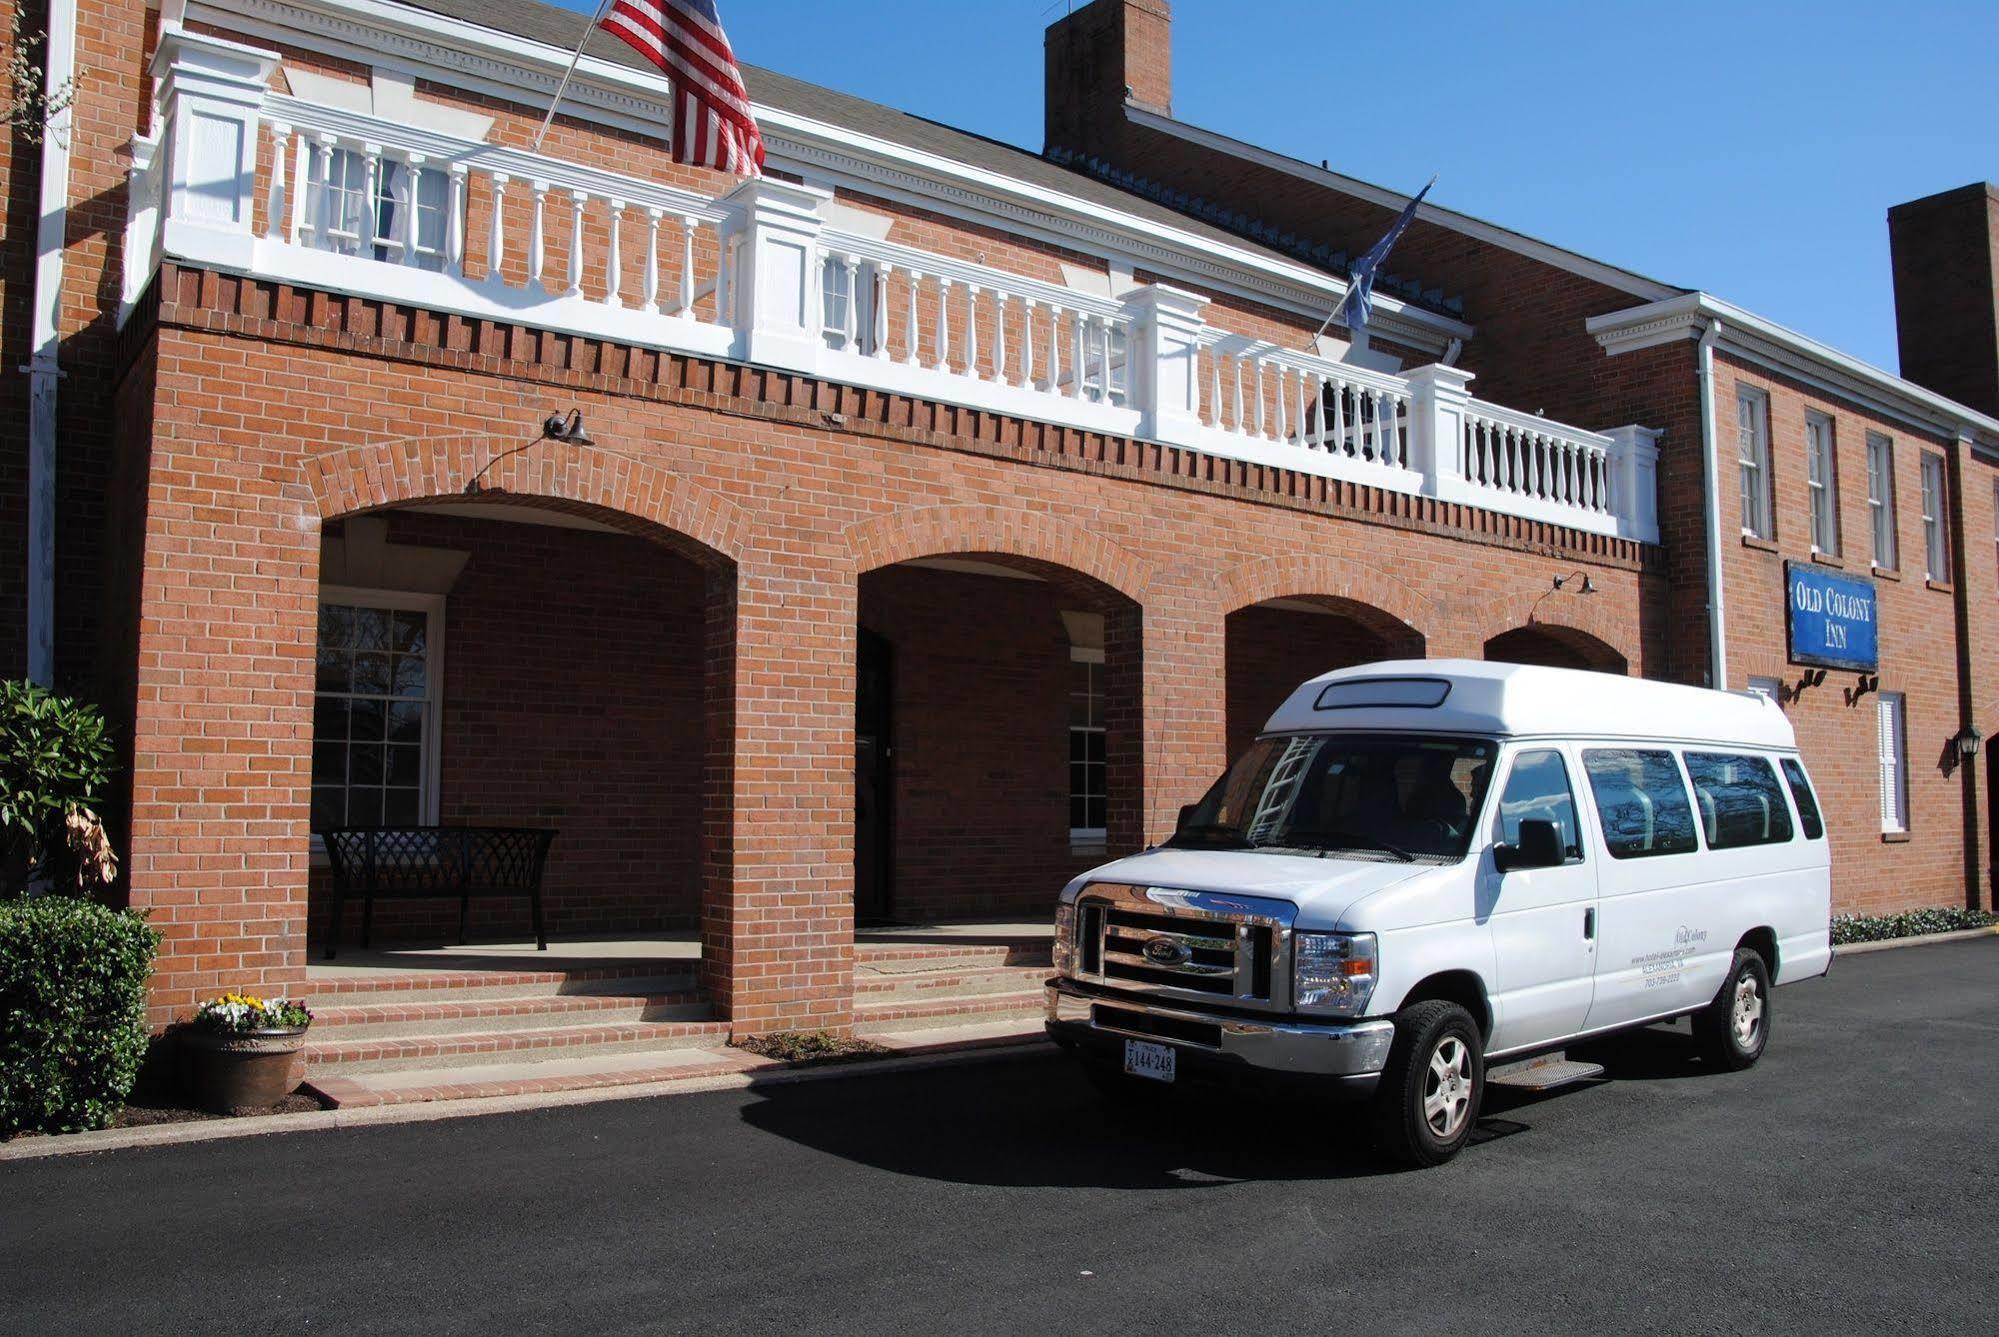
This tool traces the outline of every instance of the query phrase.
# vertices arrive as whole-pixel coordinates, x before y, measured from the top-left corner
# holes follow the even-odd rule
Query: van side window
[[[1569,862],[1578,862],[1583,858],[1572,789],[1562,754],[1553,750],[1536,750],[1517,754],[1500,802],[1501,842],[1517,846],[1520,822],[1531,818],[1555,822]]]
[[[1689,752],[1684,754],[1700,811],[1709,848],[1719,850],[1791,841],[1793,830],[1788,807],[1768,760],[1751,755]]]
[[[1582,756],[1598,811],[1603,838],[1611,856],[1622,859],[1692,852],[1697,848],[1693,812],[1678,765],[1671,752],[1634,749],[1587,749]]]
[[[1800,761],[1794,758],[1783,758],[1781,767],[1796,804],[1803,833],[1807,840],[1822,839],[1824,832],[1822,818],[1808,779]]]

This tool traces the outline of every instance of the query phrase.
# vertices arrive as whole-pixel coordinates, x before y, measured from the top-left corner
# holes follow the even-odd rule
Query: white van
[[[1704,1054],[1726,1070],[1753,1065],[1771,1033],[1770,987],[1824,974],[1829,967],[1830,873],[1823,819],[1785,714],[1769,699],[1586,672],[1463,661],[1382,662],[1326,674],[1301,686],[1203,800],[1186,808],[1170,842],[1079,876],[1061,896],[1047,1028],[1108,1089],[1127,1095],[1150,1083],[1249,1071],[1314,1078],[1374,1102],[1383,1149],[1418,1165],[1444,1162],[1469,1140],[1487,1079],[1541,1089],[1598,1069],[1543,1057],[1580,1038],[1691,1014]]]

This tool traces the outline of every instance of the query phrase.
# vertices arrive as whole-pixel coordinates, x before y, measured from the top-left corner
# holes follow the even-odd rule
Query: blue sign
[[[1878,668],[1878,646],[1875,589],[1872,580],[1850,576],[1807,563],[1787,562],[1785,566],[1790,661],[1801,664],[1872,672]]]

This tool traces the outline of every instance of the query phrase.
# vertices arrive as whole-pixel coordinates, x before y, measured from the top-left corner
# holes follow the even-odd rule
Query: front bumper
[[[1263,1019],[1205,1013],[1134,994],[1095,989],[1058,977],[1046,985],[1047,1030],[1058,1043],[1095,1052],[1121,1051],[1125,1038],[1171,1044],[1190,1067],[1219,1072],[1252,1070],[1281,1076],[1336,1079],[1343,1086],[1370,1091],[1386,1063],[1394,1035],[1393,1023],[1385,1019],[1323,1023],[1284,1019]]]

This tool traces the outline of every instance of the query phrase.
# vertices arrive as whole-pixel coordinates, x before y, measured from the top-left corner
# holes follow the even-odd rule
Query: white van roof
[[[1265,733],[1343,730],[1444,732],[1485,736],[1568,736],[1692,740],[1768,750],[1796,750],[1795,733],[1780,707],[1762,695],[1719,691],[1596,672],[1463,660],[1401,660],[1377,662],[1329,672],[1302,684],[1270,718]]]

